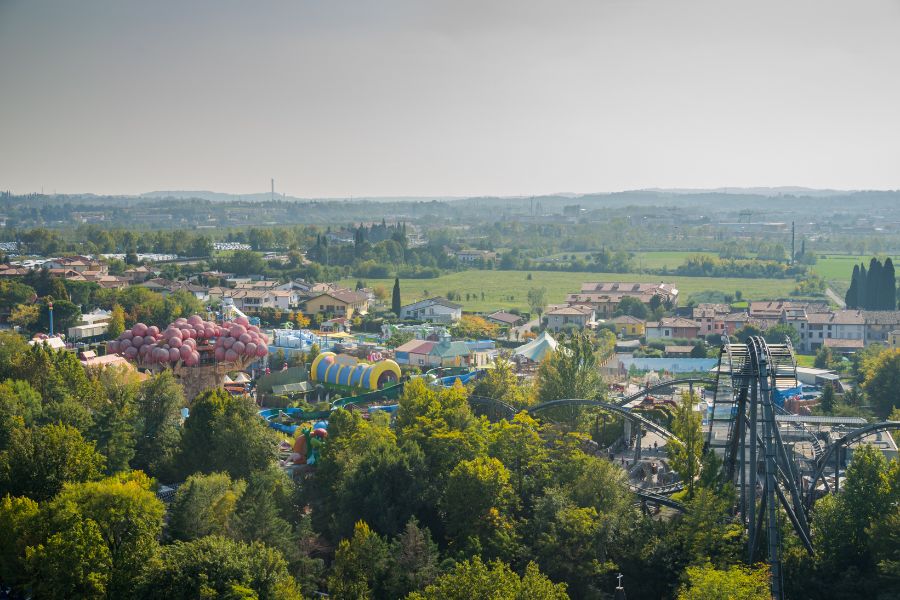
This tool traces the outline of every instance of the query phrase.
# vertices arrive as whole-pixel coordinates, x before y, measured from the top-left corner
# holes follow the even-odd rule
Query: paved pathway
[[[826,296],[831,300],[838,305],[839,308],[845,308],[846,306],[844,299],[842,298],[829,287],[827,287],[825,291]]]

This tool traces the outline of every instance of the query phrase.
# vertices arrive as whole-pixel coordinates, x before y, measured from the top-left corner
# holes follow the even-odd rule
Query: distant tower
[[[795,243],[795,223],[796,222],[792,221],[792,226],[791,233],[792,237],[791,244],[791,251],[790,264],[793,265],[796,256]]]
[[[274,201],[275,193],[274,178],[272,178],[271,181],[271,200]]]

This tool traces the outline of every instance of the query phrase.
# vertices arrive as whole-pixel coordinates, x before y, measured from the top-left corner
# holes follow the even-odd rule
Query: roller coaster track
[[[672,508],[683,513],[688,511],[685,505],[670,498],[665,495],[653,492],[651,489],[643,489],[632,487],[632,491],[641,501],[654,503]]]
[[[656,383],[637,392],[619,399],[616,399],[614,403],[620,406],[624,406],[631,402],[640,398],[654,391],[674,386],[689,384],[716,385],[718,381],[714,378],[702,377],[692,377],[690,378],[683,378],[667,380]]]
[[[654,432],[667,439],[680,441],[673,433],[664,427],[622,406],[594,400],[576,399],[562,399],[550,401],[529,407],[526,411],[530,414],[535,415],[550,409],[567,406],[586,406],[597,407],[620,415],[634,422],[638,423],[645,428]]]
[[[839,449],[847,447],[851,444],[877,432],[900,430],[900,422],[893,421],[869,424],[851,431],[829,445],[827,449],[816,461],[816,469],[810,483],[805,499],[807,508],[811,507],[816,497],[816,485],[820,478],[824,481],[824,472],[831,458]],[[830,489],[825,481],[826,489]],[[838,468],[836,466],[836,478]]]

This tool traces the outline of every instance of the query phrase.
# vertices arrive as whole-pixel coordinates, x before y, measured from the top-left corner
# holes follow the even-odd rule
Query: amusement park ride
[[[667,428],[629,409],[628,405],[654,391],[682,385],[705,385],[713,389],[712,410],[709,417],[706,446],[724,457],[723,482],[736,484],[735,514],[747,531],[746,559],[750,564],[764,558],[770,565],[772,596],[777,599],[782,598],[781,535],[778,525],[778,505],[782,507],[799,539],[810,553],[815,545],[810,533],[810,511],[816,499],[824,493],[839,492],[840,460],[850,445],[876,433],[900,429],[900,422],[871,423],[844,433],[829,442],[808,429],[801,419],[785,417],[784,400],[799,390],[794,352],[790,343],[769,345],[762,337],[751,337],[740,345],[723,340],[715,377],[694,377],[662,381],[627,397],[607,402],[579,399],[556,400],[530,407],[527,412],[536,415],[562,407],[594,406],[621,416],[637,427],[639,440],[641,429],[651,430],[666,439],[677,439]],[[684,512],[685,506],[666,497],[684,488],[681,483],[658,488],[632,488],[641,501],[668,506]],[[494,399],[472,396],[469,401],[475,409],[494,418],[511,418],[516,412],[514,408]],[[798,451],[802,444],[812,449],[808,455]],[[834,473],[832,486],[825,475],[830,470]],[[636,458],[641,446],[636,443]]]

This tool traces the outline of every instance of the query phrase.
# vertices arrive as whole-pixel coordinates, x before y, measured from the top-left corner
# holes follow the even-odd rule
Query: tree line
[[[895,271],[891,257],[887,257],[883,263],[878,258],[874,257],[870,261],[868,271],[864,264],[855,265],[853,269],[850,286],[845,295],[845,302],[848,308],[868,310],[895,310],[897,306],[897,288]]]

